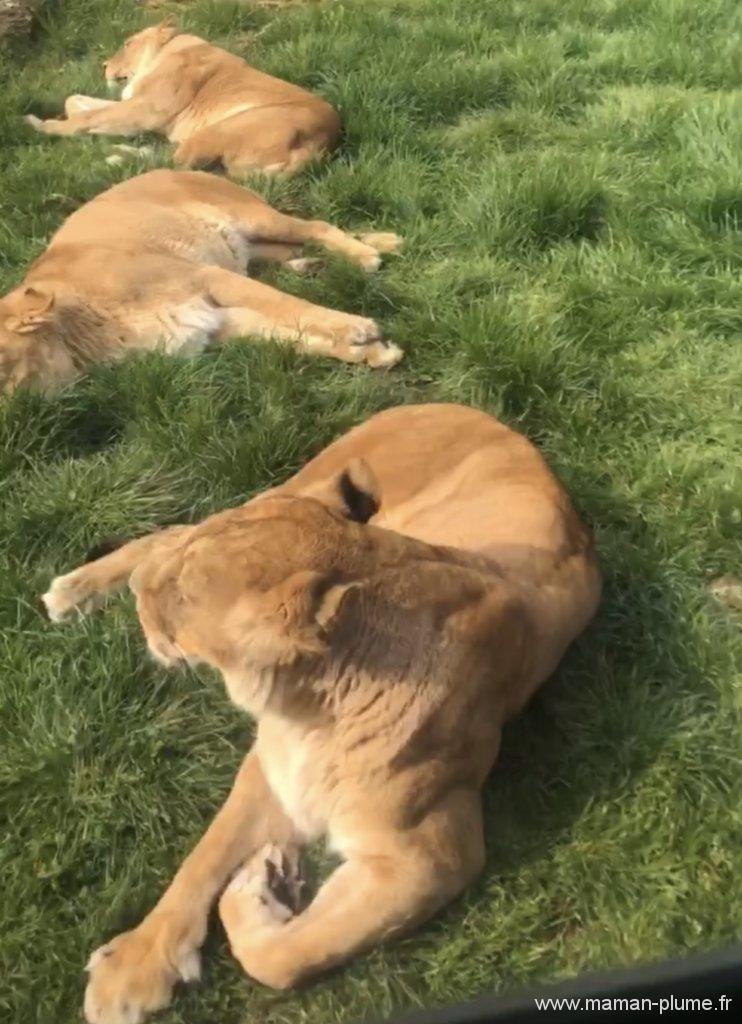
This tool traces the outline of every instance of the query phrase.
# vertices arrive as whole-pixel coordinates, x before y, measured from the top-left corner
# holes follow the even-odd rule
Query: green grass
[[[130,601],[63,629],[43,623],[35,604],[53,574],[71,567],[102,534],[140,532],[168,520],[201,518],[285,477],[331,438],[379,408],[404,401],[455,399],[488,408],[538,441],[596,531],[607,581],[600,616],[523,718],[511,728],[486,796],[489,860],[481,882],[431,926],[299,994],[274,995],[243,979],[216,927],[207,945],[203,985],[180,994],[162,1024],[333,1024],[602,968],[726,944],[741,923],[740,622],[707,596],[711,578],[741,571],[742,514],[742,7],[734,0],[340,0],[276,10],[204,0],[185,7],[186,25],[245,54],[258,66],[321,90],[342,109],[347,131],[335,159],[291,182],[257,186],[283,208],[360,228],[396,229],[408,239],[405,252],[370,279],[338,260],[318,279],[268,278],[333,307],[377,315],[409,356],[389,375],[303,358],[277,348],[237,343],[188,363],[154,356],[99,370],[57,399],[20,395],[0,405],[0,964],[0,1017],[14,1024],[67,1024],[79,1019],[83,963],[93,946],[139,919],[153,903],[220,803],[252,732],[213,676],[165,673],[148,660]],[[0,58],[0,285],[9,289],[69,210],[135,169],[108,167],[109,139],[52,140],[28,133],[20,114],[56,110],[70,91],[102,92],[100,62],[145,16],[132,0],[49,0],[33,40]]]

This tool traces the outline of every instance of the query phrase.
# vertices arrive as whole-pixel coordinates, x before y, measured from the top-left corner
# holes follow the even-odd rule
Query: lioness
[[[257,735],[227,801],[156,907],[138,927],[115,938],[92,955],[84,1011],[90,1024],[133,1024],[169,1002],[175,981],[196,979],[209,909],[215,898],[234,954],[250,977],[278,989],[292,985],[424,920],[468,886],[484,864],[481,788],[497,756],[502,726],[553,672],[571,641],[588,625],[599,602],[600,581],[590,533],[540,455],[526,439],[479,411],[456,405],[401,406],[375,416],[328,447],[287,482],[196,526],[173,527],[138,540],[54,580],[44,600],[52,620],[89,609],[106,594],[129,583],[150,651],[164,665],[205,663],[220,669],[231,699],[258,719]],[[293,901],[295,850],[323,835],[344,861],[301,913]]]
[[[380,329],[373,320],[320,307],[243,276],[246,265],[253,258],[278,260],[301,272],[309,261],[297,257],[304,243],[314,242],[345,255],[369,272],[380,266],[380,252],[394,250],[400,240],[392,233],[368,234],[355,238],[322,221],[307,221],[278,213],[257,195],[222,178],[204,173],[157,170],[131,179],[104,192],[72,214],[53,237],[47,250],[30,268],[24,281],[0,302],[0,390],[11,391],[23,383],[47,388],[72,379],[94,362],[119,358],[132,350],[162,347],[171,352],[194,353],[210,341],[246,336],[285,341],[305,352],[378,367],[394,365],[403,355],[399,348],[380,339]]]
[[[231,175],[257,169],[270,173],[291,173],[335,145],[340,131],[340,117],[326,101],[293,84],[272,77],[251,67],[242,59],[193,35],[182,33],[171,19],[131,36],[120,50],[104,64],[108,84],[125,83],[120,102],[74,94],[65,103],[66,119],[41,120],[30,114],[25,120],[40,132],[58,135],[86,133],[130,136],[145,132],[158,132],[177,144],[174,159],[187,168],[221,163]]]

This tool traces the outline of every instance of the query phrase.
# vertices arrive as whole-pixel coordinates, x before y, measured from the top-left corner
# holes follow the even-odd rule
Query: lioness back
[[[507,543],[559,546],[566,541],[576,517],[566,493],[533,445],[524,437],[480,410],[454,404],[405,405],[379,413],[329,446],[290,481],[291,490],[302,490],[325,476],[330,477],[355,456],[364,457],[378,477],[384,502],[372,522],[433,544],[443,544],[482,553]]]

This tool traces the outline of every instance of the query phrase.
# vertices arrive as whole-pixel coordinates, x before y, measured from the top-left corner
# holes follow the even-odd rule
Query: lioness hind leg
[[[320,269],[322,265],[322,259],[316,258],[299,256],[303,248],[298,245],[290,245],[281,243],[258,242],[250,244],[250,263],[254,260],[259,261],[277,263],[299,274],[310,274]]]
[[[341,253],[368,272],[375,272],[381,264],[380,249],[359,239],[327,222],[307,220],[281,213],[266,205],[260,208],[250,208],[249,219],[245,227],[250,236],[258,240],[272,243],[302,245],[312,242],[328,250]]]
[[[251,145],[242,147],[236,151],[233,144],[227,147],[224,160],[229,175],[236,177],[257,170],[267,175],[276,176],[291,176],[297,173],[310,161],[320,155],[321,151],[317,145],[309,144],[293,148],[287,139],[277,143],[263,146]]]
[[[217,127],[206,127],[194,133],[180,142],[173,155],[174,164],[189,169],[212,167],[223,164],[223,140]]]
[[[395,251],[402,241],[395,233],[370,233],[356,237],[325,221],[304,219],[279,212],[253,192],[224,178],[209,178],[194,176],[188,187],[204,201],[217,207],[230,217],[252,245],[265,249],[266,256],[271,259],[270,252],[279,253],[279,247],[298,249],[311,242],[344,255],[368,272],[376,271],[381,264],[380,253]],[[220,152],[218,147],[210,143],[200,151],[206,160],[216,159]],[[195,150],[198,138],[204,133],[199,133],[179,146],[179,154],[188,154],[192,142]]]
[[[236,114],[213,126],[215,131],[219,134],[222,159],[228,174],[232,176],[240,176],[253,171],[260,171],[269,175],[281,175],[294,174],[322,149],[309,133],[299,133],[292,111],[283,111],[279,108],[268,107],[263,109],[257,108]]]
[[[180,142],[174,153],[174,163],[187,168],[196,168],[221,164],[230,176],[239,176],[255,170],[271,174],[283,173],[297,169],[294,155],[290,147],[290,135],[275,124],[274,116],[264,117],[259,124],[254,112],[250,111],[202,128]]]
[[[164,553],[178,545],[193,528],[189,526],[175,526],[129,542],[102,557],[97,557],[69,573],[56,577],[41,599],[51,620],[59,623],[75,611],[86,614],[102,603],[106,595],[123,588],[142,559],[160,551]]]
[[[371,319],[325,308],[287,294],[262,283],[216,267],[204,268],[202,280],[209,300],[223,309],[223,321],[219,336],[221,340],[249,336],[286,342],[308,354],[328,356],[352,363],[365,362],[374,368],[395,365],[404,355],[398,347],[382,340],[379,326]]]
[[[256,260],[268,262],[273,262],[281,264],[287,264],[301,256],[302,248],[300,245],[291,245],[282,243],[266,242],[255,242],[250,245],[250,260]]]

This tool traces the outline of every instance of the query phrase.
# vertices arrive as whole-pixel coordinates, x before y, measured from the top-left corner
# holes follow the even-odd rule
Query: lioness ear
[[[368,464],[362,459],[353,459],[342,473],[339,480],[339,489],[345,512],[348,518],[356,522],[365,523],[378,512],[380,505],[379,485],[375,475]]]
[[[54,294],[32,286],[27,286],[24,290],[23,297],[25,309],[32,315],[40,315],[49,311],[54,303]]]
[[[167,40],[175,36],[179,31],[179,26],[177,20],[174,15],[168,15],[157,27],[158,33],[163,39]]]
[[[341,473],[306,492],[308,496],[315,498],[352,521],[366,523],[380,508],[380,488],[375,475],[369,465],[363,459],[357,458],[350,461],[347,466]]]
[[[310,570],[303,570],[294,574],[271,591],[275,612],[280,618],[282,629],[294,649],[319,654],[327,648],[327,632],[337,617],[346,594],[355,587],[355,583],[339,583],[335,577]]]
[[[53,294],[28,285],[22,292],[17,314],[7,317],[4,325],[7,330],[17,333],[30,333],[34,331],[43,323],[51,319],[50,313],[54,303],[54,298]]]
[[[315,608],[314,616],[316,621],[324,632],[329,631],[339,614],[343,603],[347,595],[352,591],[358,589],[360,585],[355,582],[333,584],[325,590]]]

